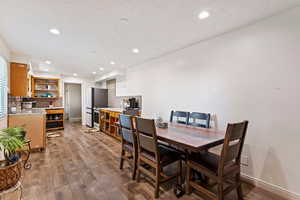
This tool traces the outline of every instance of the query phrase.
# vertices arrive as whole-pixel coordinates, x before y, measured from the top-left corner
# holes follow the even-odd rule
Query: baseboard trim
[[[241,175],[243,180],[257,187],[262,188],[262,189],[277,195],[287,200],[300,200],[300,194],[295,193],[276,185],[269,183],[257,178],[252,177],[248,175],[242,173]]]

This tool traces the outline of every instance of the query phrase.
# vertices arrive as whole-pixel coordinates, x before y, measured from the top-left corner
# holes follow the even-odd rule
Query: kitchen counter
[[[44,107],[46,108],[41,108],[46,110],[57,109],[64,109],[64,107]]]
[[[113,112],[118,112],[122,113],[124,110],[125,109],[119,108],[101,108],[98,110],[105,110]]]
[[[10,113],[7,115],[44,115],[46,114],[45,109],[37,108],[32,108],[34,109],[27,110],[23,110],[20,112],[14,113]]]

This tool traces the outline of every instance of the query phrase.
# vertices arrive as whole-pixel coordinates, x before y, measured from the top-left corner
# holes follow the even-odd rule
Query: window
[[[5,61],[1,56],[0,59],[0,118],[2,118],[6,115],[7,109],[7,74],[7,66]]]

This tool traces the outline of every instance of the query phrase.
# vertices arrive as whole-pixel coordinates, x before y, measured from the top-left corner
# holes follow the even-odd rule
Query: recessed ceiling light
[[[209,17],[210,15],[210,13],[208,11],[204,10],[205,11],[201,11],[198,16],[198,18],[202,20],[203,19],[205,19]]]
[[[55,35],[60,35],[60,31],[58,29],[54,28],[53,28],[49,30],[50,32],[51,33]]]
[[[104,71],[104,68],[102,67],[99,68],[100,71]]]
[[[115,65],[115,62],[113,61],[110,62],[111,65]]]
[[[51,61],[47,60],[44,62],[49,65],[51,64]]]
[[[135,53],[139,53],[139,49],[135,48],[131,50],[133,51],[131,52]]]
[[[74,73],[73,76],[77,76],[77,73]]]
[[[96,72],[92,72],[92,74],[96,74]]]

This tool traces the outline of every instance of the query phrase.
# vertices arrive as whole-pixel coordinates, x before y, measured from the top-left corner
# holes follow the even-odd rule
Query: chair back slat
[[[123,140],[128,143],[134,144],[135,141],[134,137],[133,128],[133,124],[132,117],[128,115],[121,114],[119,115],[120,129],[122,140]]]
[[[149,119],[139,118],[140,117],[136,118],[136,124],[138,143],[139,153],[146,151],[154,154],[155,158],[158,159],[158,150],[157,137],[155,123],[153,119]]]
[[[228,124],[227,128],[224,142],[221,155],[219,162],[219,172],[222,176],[224,169],[227,165],[232,165],[232,164],[236,165],[240,165],[240,159],[243,147],[246,134],[248,125],[248,121],[243,121],[243,122],[231,124]]]
[[[170,116],[170,122],[171,122],[177,122],[175,123],[186,124],[187,126],[189,117],[189,112],[181,111],[173,111],[172,109]],[[174,121],[174,119],[176,116],[176,120]]]
[[[136,118],[136,128],[139,133],[151,136],[154,136],[156,134],[156,130],[154,120],[150,119],[138,118],[140,117]]]
[[[128,129],[132,129],[133,128],[132,123],[132,119],[130,115],[122,114],[120,114],[119,117],[119,121],[121,126]]]
[[[121,132],[122,134],[123,139],[128,143],[132,143],[133,145],[134,141],[133,135],[132,131],[125,128],[122,128]]]
[[[139,140],[140,146],[142,150],[145,150],[149,152],[154,153],[156,152],[156,145],[154,141],[153,142],[153,137],[141,134],[139,136]]]
[[[194,126],[202,127],[205,128],[210,128],[210,121],[211,115],[208,113],[202,113],[196,112],[192,112],[191,114],[190,112],[188,124]],[[202,122],[204,123],[201,123]]]
[[[236,159],[238,156],[239,151],[241,143],[239,140],[238,142],[232,145],[229,145],[227,151],[226,155],[224,159],[225,166],[228,162],[230,162]]]
[[[230,130],[230,134],[229,138],[230,136],[229,140],[231,141],[238,140],[242,138],[244,134],[245,124],[243,123],[239,123],[237,124],[233,125],[235,126],[231,126],[229,132]]]

